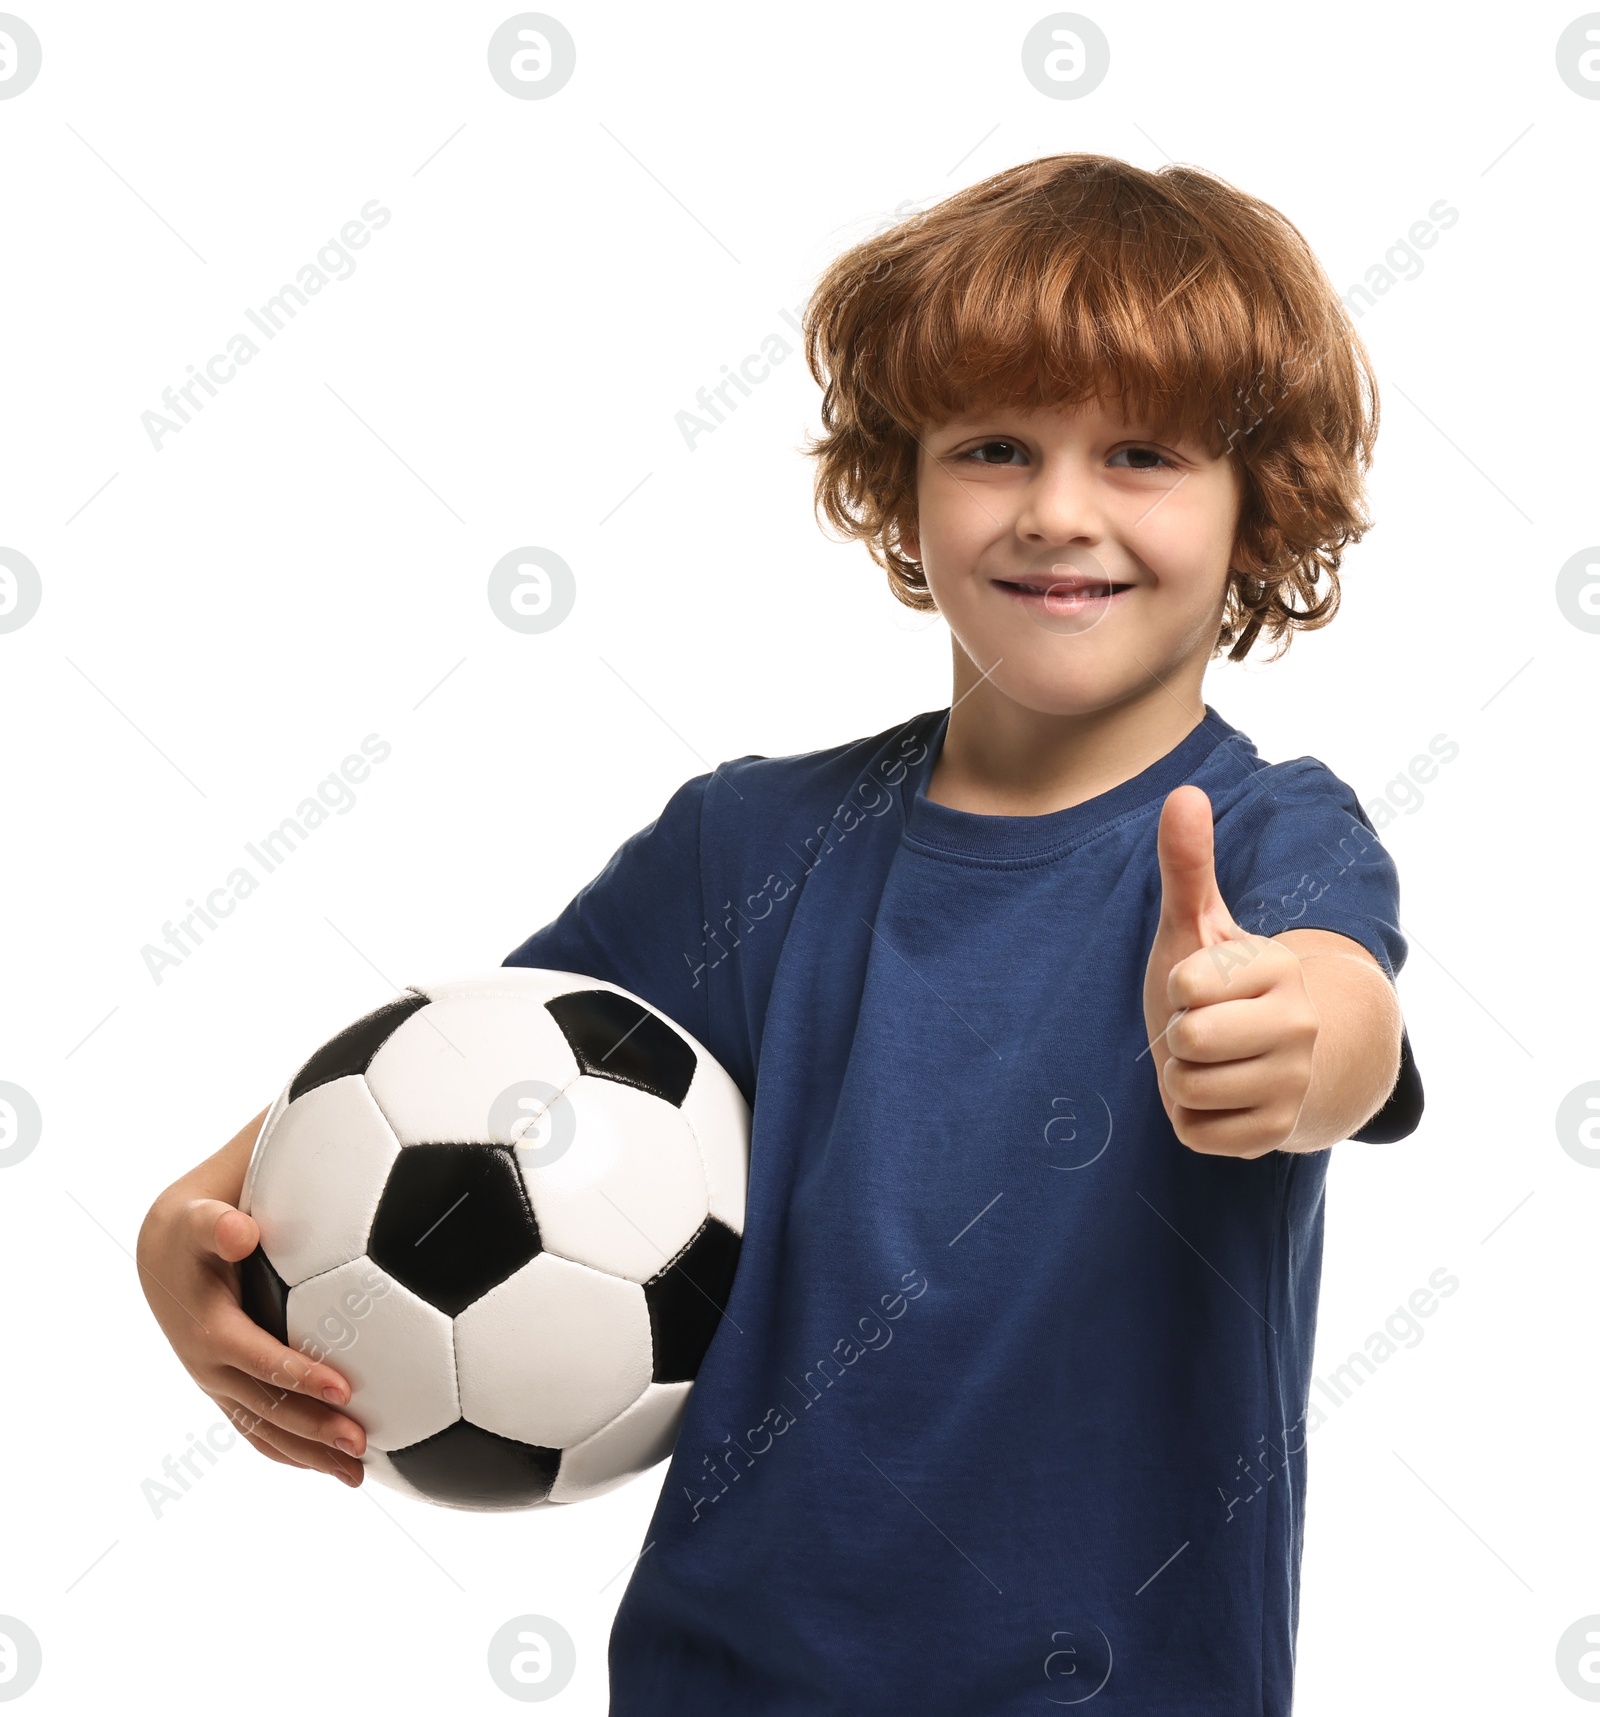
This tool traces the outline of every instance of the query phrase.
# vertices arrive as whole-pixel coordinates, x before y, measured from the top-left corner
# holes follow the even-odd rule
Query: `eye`
[[[991,440],[969,450],[960,456],[962,460],[991,465],[1006,465],[1026,462],[1026,453],[1019,445],[1003,440]]]
[[[1122,468],[1135,470],[1176,469],[1176,464],[1154,448],[1136,446],[1120,449],[1110,457],[1109,463],[1113,464],[1125,455],[1137,462]]]

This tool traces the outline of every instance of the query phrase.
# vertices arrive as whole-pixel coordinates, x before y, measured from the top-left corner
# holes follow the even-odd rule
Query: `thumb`
[[[1209,947],[1238,932],[1219,889],[1215,875],[1212,807],[1204,791],[1192,785],[1183,785],[1167,796],[1158,822],[1157,844],[1161,884],[1160,926],[1163,931],[1191,942],[1195,948]]]
[[[230,1263],[238,1262],[251,1255],[259,1241],[259,1228],[254,1219],[224,1201],[213,1199],[198,1199],[188,1208],[187,1223],[191,1244],[198,1253],[210,1254]]]

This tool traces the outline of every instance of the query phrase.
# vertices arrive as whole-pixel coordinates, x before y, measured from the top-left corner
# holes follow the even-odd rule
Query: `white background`
[[[1084,100],[1049,101],[1023,78],[1018,50],[1042,7],[814,3],[802,8],[552,4],[578,43],[577,74],[550,100],[515,101],[487,75],[486,42],[510,11],[485,6],[63,7],[25,4],[45,51],[38,83],[0,108],[5,353],[0,540],[40,568],[43,606],[0,644],[5,877],[0,1073],[38,1100],[44,1141],[0,1178],[0,1291],[7,1358],[0,1604],[42,1638],[45,1670],[23,1709],[83,1712],[156,1692],[174,1710],[511,1708],[484,1668],[488,1638],[514,1614],[553,1615],[577,1640],[578,1674],[551,1710],[604,1711],[606,1635],[666,1468],[580,1508],[473,1517],[270,1465],[240,1443],[157,1519],[140,1484],[220,1417],[167,1351],[139,1292],[129,1252],[152,1196],[262,1109],[313,1045],[405,984],[488,969],[552,916],[684,779],[725,758],[827,747],[949,701],[945,628],[899,607],[862,548],[828,542],[813,522],[803,440],[819,397],[796,353],[690,452],[673,419],[799,307],[827,258],[893,217],[1016,162],[1070,148],[1202,165],[1284,210],[1346,291],[1441,197],[1461,218],[1360,321],[1384,390],[1370,538],[1347,556],[1344,612],[1274,666],[1214,667],[1205,696],[1271,759],[1316,755],[1373,804],[1438,733],[1460,752],[1387,829],[1413,949],[1400,986],[1429,1110],[1403,1144],[1334,1148],[1316,1372],[1325,1377],[1440,1267],[1461,1287],[1312,1437],[1297,1713],[1575,1712],[1554,1668],[1558,1637],[1600,1605],[1595,1306],[1600,1174],[1560,1149],[1553,1119],[1562,1096],[1600,1073],[1594,892],[1597,636],[1566,621],[1554,600],[1557,568],[1600,535],[1594,474],[1594,180],[1600,112],[1555,75],[1567,10],[1092,3],[1112,47],[1110,76]],[[394,748],[337,815],[158,986],[139,954],[372,732]],[[140,419],[376,196],[394,217],[335,282],[156,453]],[[576,610],[548,635],[515,635],[488,608],[488,568],[521,544],[553,548],[577,574]]]

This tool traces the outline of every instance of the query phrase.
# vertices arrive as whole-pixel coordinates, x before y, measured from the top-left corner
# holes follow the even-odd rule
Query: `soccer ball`
[[[367,1473],[405,1493],[459,1509],[515,1509],[584,1499],[614,1488],[670,1454],[693,1380],[728,1300],[743,1232],[750,1112],[734,1080],[692,1036],[624,989],[576,974],[504,967],[484,977],[410,989],[339,1033],[312,1055],[271,1107],[254,1147],[240,1204],[260,1225],[260,1246],[239,1266],[243,1309],[281,1341],[332,1363],[351,1383],[350,1411],[367,1429]]]

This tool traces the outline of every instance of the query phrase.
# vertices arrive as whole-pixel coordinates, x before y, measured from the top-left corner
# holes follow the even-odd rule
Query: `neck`
[[[955,809],[990,815],[1039,816],[1076,805],[1110,790],[1143,771],[1176,747],[1204,718],[1198,675],[1192,688],[1156,681],[1114,704],[1081,713],[1045,714],[1015,703],[980,674],[958,648],[956,688],[944,741],[926,791],[929,799]]]

